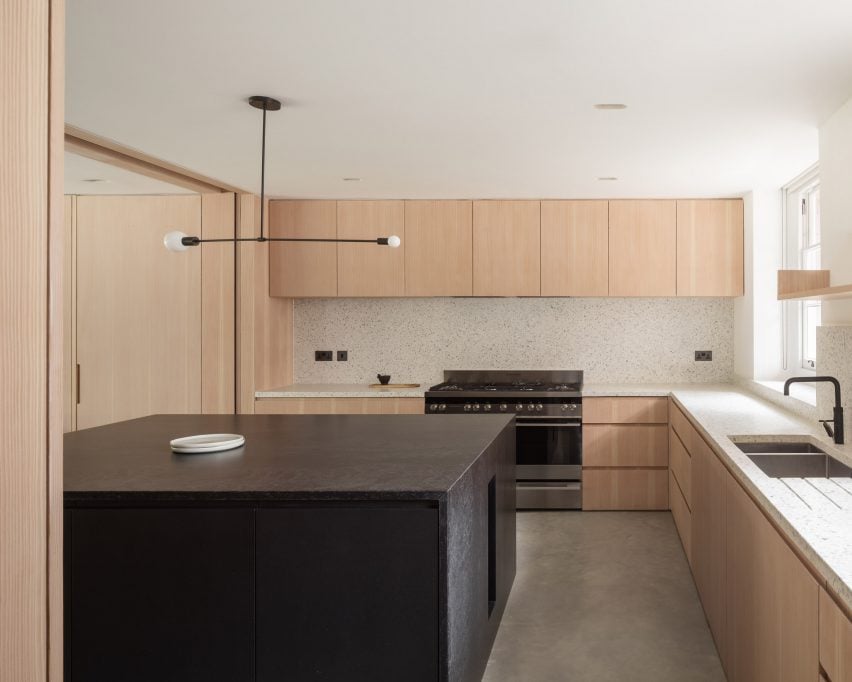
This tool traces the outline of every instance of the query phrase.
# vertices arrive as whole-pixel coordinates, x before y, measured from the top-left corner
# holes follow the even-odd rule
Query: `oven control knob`
[[[465,404],[463,408],[464,411],[467,412],[471,411],[471,405],[469,404]]]
[[[523,410],[523,406],[521,403],[517,403],[515,407],[516,411],[521,411]]]
[[[499,405],[499,410],[501,411],[505,411],[508,409],[508,405],[504,403]]]
[[[483,404],[483,406],[482,406],[484,411],[491,411],[492,407],[492,405],[490,404]]]
[[[527,405],[528,412],[529,411],[533,411],[535,408],[535,406],[531,403]]]
[[[543,405],[540,403],[535,406],[536,411],[541,412],[543,409]]]
[[[437,411],[438,407],[438,405],[436,404],[431,404],[429,407],[430,411],[435,412],[433,411]]]
[[[439,407],[439,411],[446,411],[446,404],[440,404]]]
[[[562,411],[567,411],[569,408],[568,404],[562,404],[561,407]]]
[[[478,404],[474,404],[472,407],[473,410],[475,411],[479,411],[480,409],[480,405]]]

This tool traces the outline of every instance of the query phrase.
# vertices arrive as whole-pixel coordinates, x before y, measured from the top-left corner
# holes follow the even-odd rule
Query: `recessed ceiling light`
[[[81,181],[88,183],[100,183],[107,182],[107,180],[100,178],[86,178],[88,179],[84,179]]]
[[[617,103],[599,103],[594,105],[594,108],[600,110],[622,110],[627,108],[627,104]]]
[[[605,176],[601,177],[598,177],[597,180],[600,181],[617,181],[618,179],[617,177],[613,176]]]
[[[357,182],[361,181],[361,178],[357,177],[345,177],[344,176],[343,181],[350,182]]]

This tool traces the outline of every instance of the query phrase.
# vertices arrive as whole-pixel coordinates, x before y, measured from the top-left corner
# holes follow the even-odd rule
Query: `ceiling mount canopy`
[[[266,237],[264,233],[265,211],[265,172],[266,150],[266,115],[268,111],[279,111],[282,105],[280,101],[268,96],[256,95],[248,98],[249,105],[262,111],[261,179],[260,206],[260,225],[258,237],[229,238],[203,239],[196,236],[190,236],[180,231],[174,231],[167,233],[164,237],[164,245],[168,250],[177,252],[184,251],[191,247],[206,243],[239,242],[320,242],[343,243],[366,243],[387,246],[394,248],[399,247],[401,243],[400,237],[394,235],[369,239],[286,238]]]

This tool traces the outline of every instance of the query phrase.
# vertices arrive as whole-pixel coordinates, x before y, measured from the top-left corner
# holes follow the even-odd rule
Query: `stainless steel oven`
[[[516,417],[517,449],[517,508],[558,509],[580,508],[582,503],[582,417],[541,417],[520,416]]]

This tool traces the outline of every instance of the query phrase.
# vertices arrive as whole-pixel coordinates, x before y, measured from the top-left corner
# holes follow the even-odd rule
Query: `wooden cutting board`
[[[399,389],[416,388],[420,387],[420,383],[395,383],[383,384],[375,383],[369,385],[370,388],[377,389]]]

